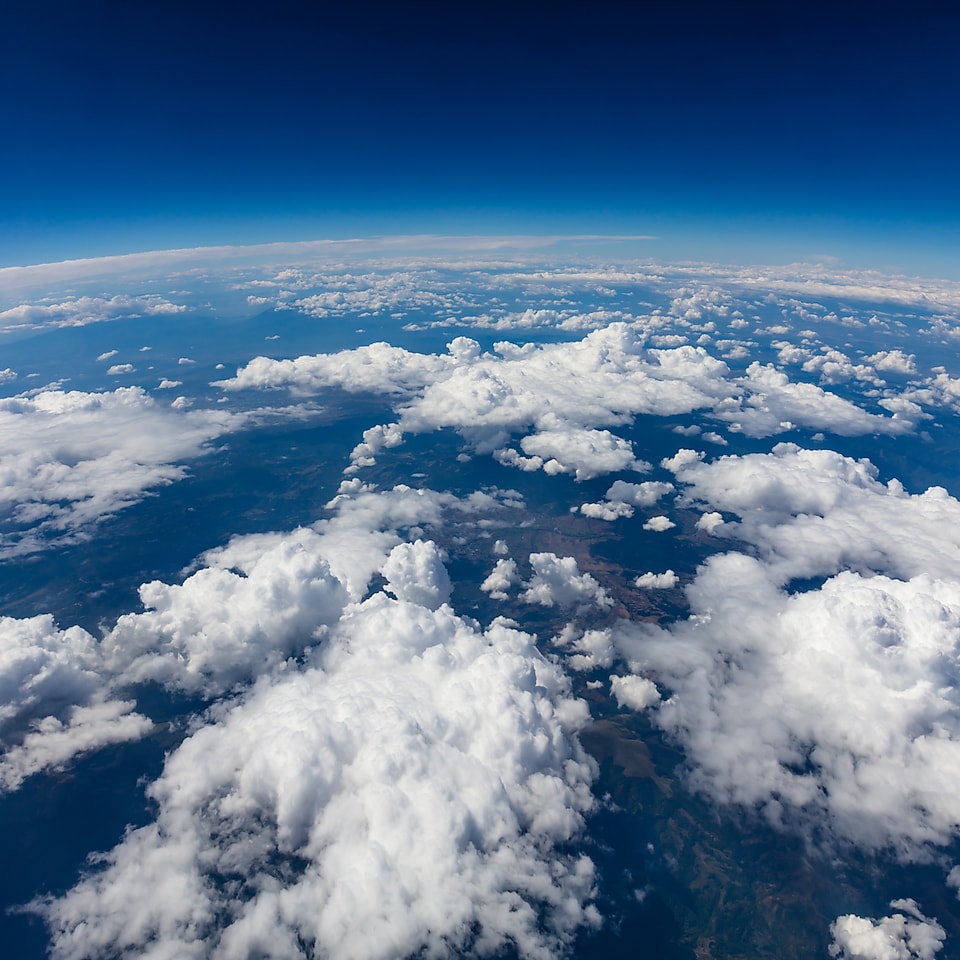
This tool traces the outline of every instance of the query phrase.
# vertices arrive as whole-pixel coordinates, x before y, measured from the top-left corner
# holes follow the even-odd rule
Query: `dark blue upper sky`
[[[958,77],[956,50],[960,20],[947,3],[907,2],[634,3],[540,3],[425,4],[245,2],[228,5],[46,0],[12,0],[0,14],[0,62],[5,134],[0,155],[0,264],[176,245],[423,231],[451,233],[541,231],[654,233],[664,238],[650,255],[749,255],[751,248],[770,258],[866,251],[860,260],[946,273],[960,248]]]

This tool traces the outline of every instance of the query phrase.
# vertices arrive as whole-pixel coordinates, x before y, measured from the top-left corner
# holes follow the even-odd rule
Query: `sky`
[[[652,257],[775,260],[840,258],[844,263],[960,277],[960,191],[955,170],[960,134],[953,112],[960,92],[953,45],[960,16],[941,3],[888,0],[831,4],[816,2],[633,4],[538,3],[426,4],[249,2],[147,5],[101,0],[85,3],[13,0],[0,13],[0,77],[5,133],[0,159],[0,266],[170,247],[412,233],[625,233],[657,236],[641,252]]]

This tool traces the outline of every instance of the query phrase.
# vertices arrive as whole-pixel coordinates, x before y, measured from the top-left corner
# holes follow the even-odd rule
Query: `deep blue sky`
[[[862,252],[861,260],[959,276],[960,220],[959,15],[944,1],[709,3],[618,3],[448,3],[449,9],[400,2],[302,5],[282,1],[225,5],[46,0],[10,0],[0,13],[0,78],[4,134],[0,148],[0,265],[168,246],[410,232],[656,232],[649,254],[777,257]]]

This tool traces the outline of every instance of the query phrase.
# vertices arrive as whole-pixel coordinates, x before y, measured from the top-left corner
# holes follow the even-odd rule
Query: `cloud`
[[[111,365],[106,371],[108,375],[114,376],[132,373],[135,372],[135,367],[129,363],[122,364]]]
[[[665,628],[647,623],[621,624],[615,641],[636,675],[652,672],[670,693],[656,713],[656,722],[683,744],[690,766],[690,782],[720,802],[757,806],[772,823],[806,831],[814,838],[833,837],[872,849],[888,849],[904,859],[924,859],[931,845],[948,844],[960,828],[960,708],[956,684],[960,663],[960,583],[922,575],[906,581],[841,571],[817,589],[795,594],[784,592],[763,562],[737,552],[709,558],[686,589],[690,615]]]
[[[489,594],[491,599],[502,600],[507,599],[510,588],[519,581],[516,562],[512,559],[499,559],[491,572],[480,585],[480,590]]]
[[[771,436],[794,429],[798,426],[830,432],[840,436],[853,436],[877,433],[897,436],[914,430],[914,422],[897,415],[890,417],[869,413],[852,402],[812,384],[790,381],[786,375],[772,366],[753,362],[739,381],[746,393],[743,398],[719,403],[714,407],[713,416],[727,423],[730,431],[741,432],[750,437]]]
[[[28,777],[39,772],[61,769],[78,755],[112,744],[138,740],[153,728],[152,720],[133,712],[135,702],[110,700],[71,708],[64,721],[50,715],[38,720],[20,742],[7,750],[0,758],[0,792],[14,790]]]
[[[605,430],[563,428],[558,424],[557,429],[543,429],[522,439],[521,444],[524,453],[541,461],[543,470],[549,474],[562,473],[572,473],[578,482],[608,473],[629,469],[648,469],[649,465],[637,461],[630,443]]]
[[[129,832],[64,895],[33,902],[51,928],[53,957],[67,958],[123,952],[147,956],[251,955],[257,952],[383,958],[426,951],[491,953],[509,949],[531,959],[563,954],[579,927],[598,927],[593,864],[575,848],[594,801],[590,787],[597,770],[576,737],[589,716],[558,664],[538,653],[535,638],[496,622],[485,632],[443,604],[451,585],[436,545],[422,539],[396,544],[396,527],[422,528],[447,516],[496,516],[512,499],[487,493],[462,497],[402,487],[380,493],[357,481],[345,481],[328,517],[311,529],[243,537],[200,558],[204,565],[177,587],[154,581],[140,589],[146,611],[121,617],[99,646],[84,630],[58,631],[50,618],[3,622],[6,713],[29,731],[2,759],[4,788],[15,789],[25,776],[62,765],[79,752],[145,734],[152,724],[108,693],[151,679],[206,696],[234,693],[194,721],[192,734],[169,756],[162,776],[148,790],[157,810],[156,821]],[[359,601],[377,568],[386,580],[386,589]]]
[[[488,524],[519,503],[508,494],[476,493],[463,498],[402,486],[379,493],[356,481],[345,481],[331,508],[334,514],[311,527],[283,533],[247,535],[201,556],[197,569],[179,585],[154,581],[140,586],[143,612],[123,614],[98,642],[81,627],[59,630],[50,615],[21,620],[0,617],[0,746],[6,751],[0,759],[0,789],[15,790],[28,775],[64,766],[77,754],[111,743],[140,738],[152,727],[149,720],[134,713],[130,694],[147,681],[210,699],[234,692],[255,680],[294,669],[333,631],[349,603],[361,600],[377,570],[388,574],[388,589],[433,607],[449,598],[450,582],[436,546],[428,542],[401,543],[400,531],[421,533],[451,519],[465,532],[478,513]]]
[[[155,822],[127,832],[123,840],[63,897],[33,903],[51,928],[53,957],[63,960],[121,952],[156,957],[250,956],[259,953],[296,957],[318,954],[367,960],[419,954],[492,953],[511,948],[524,958],[547,958],[563,951],[579,927],[600,924],[593,898],[594,870],[589,858],[568,851],[594,802],[589,788],[596,770],[575,736],[587,717],[586,705],[572,698],[561,670],[538,654],[532,637],[496,624],[483,634],[444,607],[434,611],[378,593],[350,610],[309,669],[262,680],[240,701],[221,710],[168,757],[163,774],[148,790],[158,810]]]
[[[660,702],[661,698],[656,686],[653,682],[648,679],[636,675],[618,676],[614,675],[610,677],[611,693],[621,708],[628,708],[635,711],[641,711]]]
[[[533,721],[583,709],[551,689],[534,657],[521,657],[509,684],[498,686],[472,674],[461,692],[495,716],[474,732],[442,695],[461,641],[429,642],[435,630],[480,637],[479,627],[446,609],[451,593],[434,527],[452,520],[458,540],[475,521],[466,499],[401,487],[382,492],[357,480],[343,485],[326,519],[306,529],[239,539],[206,555],[181,585],[145,584],[144,607],[108,632],[109,665],[76,652],[71,695],[22,709],[7,755],[57,767],[77,744],[105,742],[132,714],[131,692],[115,685],[150,678],[209,697],[232,696],[200,719],[156,786],[157,822],[130,836],[68,896],[53,922],[61,955],[216,955],[308,951],[317,926],[342,916],[336,905],[355,894],[363,910],[378,900],[393,911],[353,930],[418,954],[506,948],[526,935],[523,918],[482,913],[507,889],[496,870],[518,847],[530,852],[540,889],[513,890],[512,905],[556,919],[564,895],[580,920],[559,921],[516,949],[531,956],[561,951],[577,923],[590,923],[589,869],[578,879],[536,873],[560,849],[565,870],[576,872],[567,840],[506,831],[497,864],[471,839],[476,823],[451,811],[492,807],[457,769],[485,770],[473,747],[493,732],[517,689]],[[698,546],[744,551],[705,564],[687,587],[691,613],[668,625],[566,630],[557,641],[571,670],[595,670],[623,709],[642,709],[686,747],[695,784],[715,798],[759,807],[774,823],[917,858],[956,833],[956,814],[930,771],[954,771],[956,630],[957,501],[937,488],[912,496],[861,461],[784,446],[754,458],[669,457],[684,506],[700,513]],[[564,473],[579,480],[643,467],[631,445],[655,416],[697,417],[704,444],[738,436],[772,436],[798,427],[846,435],[909,432],[922,415],[919,404],[954,404],[960,392],[947,374],[883,394],[876,373],[913,375],[907,346],[864,358],[821,347],[817,332],[861,325],[856,337],[895,327],[847,301],[889,290],[903,303],[920,304],[921,284],[801,271],[564,269],[507,264],[467,282],[447,276],[437,260],[381,265],[345,274],[340,266],[236,271],[278,302],[316,317],[426,308],[424,326],[474,324],[483,329],[597,330],[581,339],[538,346],[459,339],[435,356],[380,345],[313,358],[252,362],[223,386],[281,387],[308,395],[331,387],[387,397],[395,412],[357,438],[352,470],[361,471],[412,435],[446,427],[461,434],[464,457],[487,453],[519,469]],[[196,428],[196,439],[152,460],[133,451],[124,425],[115,462],[81,448],[91,432],[76,420],[30,476],[30,510],[87,510],[92,491],[107,512],[182,474],[186,460],[240,420],[203,425],[181,411],[155,407],[136,427],[150,437],[155,412],[178,438]],[[329,882],[338,861],[321,854],[323,823],[361,800],[356,833],[370,832],[385,796],[395,817],[430,841],[370,866],[369,850],[341,837],[346,893]],[[605,620],[613,601],[570,557],[534,553],[523,596]],[[726,338],[725,329],[794,336],[802,347],[779,346],[781,363],[805,364],[822,385],[796,383],[770,366],[724,364],[760,343]],[[581,514],[610,520],[653,507],[674,485],[616,482]],[[637,318],[590,306],[622,283],[643,284],[670,313]],[[82,535],[102,512],[89,518],[23,512],[21,525],[38,543]],[[521,576],[504,543],[482,589],[494,598],[512,595]],[[375,621],[379,640],[402,648],[388,670],[357,661]],[[402,803],[414,769],[424,777],[432,819],[422,823]],[[473,503],[497,524],[520,499],[505,490]],[[398,904],[428,873],[446,882],[440,896]],[[125,501],[102,481],[108,468],[119,477],[144,470]],[[639,589],[675,588],[676,574],[649,571],[635,580]],[[73,926],[68,911],[94,893],[90,927]],[[538,732],[577,751],[574,722],[559,735],[546,719]],[[587,807],[541,801],[542,815],[568,819]],[[809,298],[818,290],[843,300],[842,318]],[[636,672],[607,680],[619,650]],[[438,716],[458,741],[428,741]],[[954,289],[940,286],[930,303],[959,303]],[[562,792],[578,779],[563,772],[544,789]],[[823,717],[811,706],[817,689],[832,694]],[[885,739],[901,784],[870,738]],[[29,437],[40,420],[30,409],[17,428]],[[480,924],[494,931],[490,942],[469,940]],[[420,705],[420,681],[441,704]],[[465,851],[492,869],[472,873]],[[505,298],[481,313],[494,288]],[[649,426],[668,435],[674,419]],[[526,310],[534,296],[550,306]],[[441,922],[422,913],[432,902]]]
[[[84,326],[88,324],[138,316],[161,316],[184,312],[187,308],[154,295],[133,296],[122,294],[111,297],[96,297],[84,296],[67,299],[58,303],[23,304],[0,311],[0,331],[35,330]],[[99,359],[109,358],[102,355]]]
[[[788,421],[844,433],[895,432],[911,429],[908,423],[867,413],[850,402],[807,384],[793,384],[775,370],[752,364],[745,377],[728,379],[729,369],[700,348],[682,347],[672,350],[643,350],[643,333],[619,321],[574,343],[519,347],[506,343],[495,345],[499,355],[482,354],[475,342],[462,337],[452,342],[447,355],[416,354],[381,343],[336,354],[277,361],[260,357],[248,363],[233,379],[218,382],[224,389],[287,387],[299,393],[312,393],[328,386],[398,395],[399,428],[404,432],[421,432],[452,425],[477,449],[488,452],[502,446],[503,439],[537,425],[549,412],[554,418],[553,425],[586,431],[632,419],[637,413],[673,414],[704,407],[753,436],[780,432]],[[565,462],[555,452],[524,448],[527,455]],[[550,426],[536,431],[549,434]]]
[[[664,532],[675,527],[677,525],[667,517],[663,515],[658,515],[651,518],[643,524],[643,529],[655,532]]]
[[[715,533],[725,522],[721,513],[716,511],[711,511],[701,515],[696,524],[696,529],[701,530],[709,534]]]
[[[418,354],[382,342],[333,354],[278,361],[259,356],[238,370],[236,377],[215,383],[225,390],[285,388],[299,395],[315,394],[330,387],[390,396],[398,418],[394,424],[379,425],[354,451],[351,472],[373,465],[380,450],[400,443],[405,433],[427,433],[447,426],[459,432],[470,452],[493,454],[500,463],[525,470],[573,474],[579,480],[624,469],[646,469],[628,442],[607,428],[631,423],[638,414],[668,416],[699,410],[728,424],[728,430],[754,437],[774,435],[801,426],[847,436],[875,433],[899,434],[912,431],[921,408],[909,402],[893,402],[892,416],[870,413],[850,401],[811,384],[793,382],[773,367],[753,362],[742,376],[733,376],[726,363],[709,355],[703,347],[646,348],[647,328],[654,318],[633,322],[615,321],[575,342],[519,345],[497,342],[494,353],[484,353],[476,341],[462,336],[450,342],[446,354]],[[723,445],[727,440],[712,430],[707,439]],[[509,443],[520,434],[519,452]]]
[[[653,506],[660,498],[674,491],[673,483],[658,481],[646,481],[638,484],[617,480],[610,486],[605,495],[608,500],[615,501],[620,500],[641,507]]]
[[[633,320],[630,315],[620,310],[600,310],[582,311],[570,308],[559,310],[547,308],[529,308],[521,312],[505,310],[485,312],[479,315],[453,316],[424,324],[415,322],[404,325],[404,330],[417,330],[460,327],[471,329],[490,329],[500,331],[557,329],[568,331],[586,331],[603,328],[613,322]]]
[[[16,379],[18,375],[15,371],[8,367],[0,370],[0,384],[10,382]]]
[[[830,926],[832,940],[829,950],[830,956],[842,960],[932,960],[943,946],[946,935],[944,929],[936,920],[923,916],[913,899],[893,900],[889,906],[898,912],[875,921],[854,915],[839,916]]]
[[[415,354],[382,341],[370,345],[333,354],[301,357],[291,360],[273,360],[263,357],[255,358],[237,371],[236,377],[214,384],[227,390],[288,388],[297,394],[305,395],[315,393],[327,386],[337,386],[355,393],[365,392],[407,395],[423,387],[451,369],[455,362],[453,356]]]
[[[722,457],[707,463],[688,450],[663,463],[684,485],[685,503],[717,508],[700,520],[701,527],[717,535],[744,540],[755,545],[779,581],[832,574],[845,567],[906,578],[925,573],[960,581],[960,503],[939,486],[911,496],[895,478],[886,484],[877,480],[877,469],[866,459],[856,460],[828,450],[808,450],[782,442],[769,453]],[[718,511],[737,515],[741,519],[724,524],[713,515]]]
[[[139,592],[146,612],[124,614],[103,638],[102,653],[108,668],[120,683],[159,682],[169,686],[210,696],[220,695],[238,684],[269,673],[318,642],[339,619],[349,597],[320,552],[321,537],[309,531],[302,531],[299,537],[279,540],[239,571],[206,566],[175,586],[156,581],[142,585]]]
[[[311,410],[293,408],[235,414],[222,410],[178,411],[163,408],[139,387],[126,387],[110,392],[92,393],[47,389],[0,400],[0,507],[7,515],[0,527],[0,559],[24,554],[83,538],[97,522],[140,500],[150,488],[177,481],[187,474],[183,462],[208,452],[211,439],[279,416],[307,417]]]
[[[944,407],[955,411],[960,409],[960,378],[952,378],[941,368],[935,368],[935,376],[923,379],[919,386],[912,386],[906,389],[901,396],[904,402],[914,402],[932,407]]]
[[[908,355],[899,349],[887,351],[881,351],[866,358],[868,362],[873,364],[878,371],[907,375],[912,375],[917,373],[915,354]]]
[[[661,459],[661,466],[666,469],[672,472],[677,473],[687,466],[702,461],[705,457],[705,453],[682,447],[673,457]]]
[[[609,610],[614,602],[590,573],[581,573],[574,557],[560,557],[551,552],[532,553],[529,559],[534,574],[524,585],[526,589],[521,597],[524,601],[545,606],[576,607],[581,611],[593,606]]]
[[[553,641],[555,645],[565,649],[566,653],[563,662],[565,667],[578,671],[589,671],[600,668],[609,668],[613,663],[616,653],[610,628],[582,630],[572,623],[566,625],[559,635]]]
[[[635,584],[638,588],[645,589],[673,589],[677,584],[679,579],[673,570],[668,570],[662,573],[647,572],[639,576],[635,579]]]
[[[112,743],[141,738],[152,726],[148,719],[133,713],[133,702],[111,700],[101,680],[99,651],[94,637],[77,626],[60,631],[49,614],[22,620],[0,617],[0,746],[0,792],[15,790],[26,777],[46,769],[59,769],[76,755]]]
[[[960,832],[959,784],[944,783],[945,772],[960,769],[960,644],[960,502],[938,487],[910,496],[899,481],[879,482],[874,465],[829,451],[779,444],[770,453],[722,457],[708,463],[691,450],[664,461],[682,487],[680,503],[704,510],[697,528],[748,546],[753,556],[736,552],[710,557],[686,589],[690,614],[667,627],[639,624],[618,627],[616,643],[638,677],[652,673],[669,694],[655,713],[656,722],[684,745],[692,783],[718,801],[757,807],[775,825],[805,832],[816,842],[850,842],[872,850],[888,849],[903,860],[925,859],[933,847],[950,843]],[[821,586],[790,592],[797,579],[824,578]]]
[[[96,671],[98,660],[96,643],[90,634],[78,627],[63,631],[58,630],[51,616],[44,615],[22,620],[6,617],[0,618],[3,641],[0,651],[0,692],[0,723],[4,728],[22,723],[23,718],[35,716],[38,707],[43,711],[53,709],[55,704],[68,705],[89,701],[100,685]]]
[[[385,590],[399,599],[421,605],[433,611],[449,600],[452,590],[452,585],[441,555],[435,543],[418,539],[412,543],[402,543],[393,548],[381,569],[386,582]]]
[[[868,364],[853,364],[847,355],[836,349],[822,346],[819,354],[811,356],[802,363],[803,372],[819,373],[821,384],[839,384],[854,379],[882,386],[883,381],[879,379],[873,367]],[[794,349],[793,351],[781,349],[779,354],[780,362],[799,361],[801,352]]]
[[[106,393],[43,391],[37,394],[0,400],[0,467],[5,481],[0,492],[0,505],[11,511],[11,519],[0,536],[0,556],[39,550],[47,539],[56,541],[77,536],[85,527],[139,499],[147,488],[182,478],[185,469],[176,462],[202,453],[205,443],[229,427],[230,415],[207,413],[187,418],[165,413],[138,387],[129,387]]]
[[[579,512],[585,516],[606,521],[613,521],[620,518],[628,518],[633,516],[634,508],[629,504],[617,501],[611,502],[583,503],[579,508]]]
[[[403,434],[398,425],[394,424],[384,425],[380,424],[363,431],[363,441],[353,449],[350,455],[351,465],[344,472],[348,474],[356,472],[363,467],[372,465],[376,463],[376,456],[384,449],[394,448],[403,442]]]

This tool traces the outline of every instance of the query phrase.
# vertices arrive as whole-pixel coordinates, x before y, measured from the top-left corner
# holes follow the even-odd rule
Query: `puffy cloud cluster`
[[[381,570],[386,582],[386,591],[401,600],[410,602],[434,610],[449,600],[452,590],[451,582],[439,550],[433,542],[419,539],[412,543],[402,543],[393,548]]]
[[[405,325],[404,330],[411,331],[429,329],[459,327],[471,329],[488,329],[500,331],[555,329],[567,331],[586,331],[598,329],[618,321],[629,321],[635,318],[621,310],[595,310],[585,311],[573,309],[528,308],[521,312],[505,310],[461,317],[451,317],[426,323],[413,322]]]
[[[673,570],[668,570],[662,573],[647,572],[639,576],[635,579],[635,584],[638,588],[645,589],[672,589],[677,585],[679,578]]]
[[[674,485],[668,482],[656,481],[647,481],[637,484],[617,479],[607,491],[604,500],[597,503],[584,503],[579,508],[579,512],[588,517],[610,521],[623,517],[632,517],[636,507],[650,507],[662,497],[674,491]]]
[[[139,739],[153,726],[149,720],[133,712],[134,702],[111,699],[101,680],[99,651],[94,637],[77,626],[60,631],[49,615],[20,620],[0,616],[0,743],[7,748],[0,757],[0,792],[14,790],[29,776],[44,770],[60,768],[76,755],[107,744]]]
[[[207,452],[212,439],[274,417],[309,417],[311,408],[291,407],[233,413],[220,409],[183,412],[177,403],[164,408],[139,387],[125,387],[109,392],[89,392],[43,389],[38,392],[0,399],[0,510],[6,514],[0,528],[0,559],[85,537],[95,523],[140,500],[148,489],[173,482],[187,475],[183,462]]]
[[[52,956],[65,960],[132,952],[144,957],[313,956],[376,958],[469,951],[487,955],[511,947],[522,957],[547,958],[564,948],[578,927],[600,923],[592,899],[594,875],[590,859],[560,851],[578,834],[593,803],[590,786],[595,770],[575,738],[587,715],[584,703],[573,699],[561,670],[538,654],[532,637],[496,624],[483,634],[445,608],[433,610],[379,593],[349,610],[310,668],[258,683],[246,697],[188,738],[168,759],[162,776],[148,790],[158,807],[157,821],[128,833],[95,870],[59,899],[36,904],[53,934]]]
[[[641,711],[660,702],[660,694],[655,683],[646,678],[635,675],[618,676],[614,675],[610,677],[611,693],[621,708],[625,707],[637,711]]]
[[[424,385],[449,372],[455,361],[452,355],[429,355],[413,353],[384,342],[379,342],[367,346],[332,354],[300,357],[293,360],[274,360],[263,357],[256,357],[239,370],[234,378],[216,383],[226,390],[286,388],[297,394],[312,394],[325,387],[334,386],[356,393],[370,392],[403,395],[422,389]]]
[[[40,772],[62,769],[78,755],[100,749],[108,745],[138,740],[152,729],[153,723],[147,718],[134,712],[135,701],[105,700],[71,708],[64,720],[49,715],[36,721],[20,742],[8,749],[0,759],[0,792],[16,790],[26,778]]]
[[[833,347],[822,346],[817,354],[811,355],[810,351],[786,345],[780,348],[778,356],[782,362],[802,362],[802,368],[804,372],[819,374],[821,384],[837,384],[855,380],[880,386],[884,383],[877,375],[876,369],[868,363],[854,364],[848,355]]]
[[[619,501],[601,501],[596,503],[590,502],[581,504],[578,511],[585,516],[610,522],[622,518],[628,518],[633,516],[634,508],[629,504]]]
[[[180,586],[154,581],[141,586],[139,593],[146,612],[124,614],[104,638],[101,649],[107,669],[121,683],[152,681],[213,697],[278,667],[288,658],[300,655],[338,621],[348,601],[348,593],[322,556],[321,537],[305,530],[294,540],[284,539],[265,550],[241,571],[208,566],[192,574]]]
[[[612,632],[609,628],[580,630],[573,622],[566,625],[559,635],[553,641],[555,645],[568,651],[563,661],[567,667],[579,671],[589,671],[599,668],[609,668],[613,663],[616,653],[612,637]]]
[[[607,430],[601,430],[564,427],[560,422],[552,429],[544,422],[537,433],[524,437],[521,442],[521,448],[528,457],[523,464],[524,469],[540,469],[549,474],[572,473],[578,482],[608,473],[630,469],[642,470],[650,466],[635,458],[631,444]],[[514,451],[499,451],[501,462],[510,463],[509,454]],[[554,424],[554,418],[549,418],[550,426]]]
[[[892,900],[890,907],[898,912],[875,921],[854,915],[839,916],[830,926],[832,940],[829,950],[830,956],[841,960],[932,960],[944,945],[946,933],[937,921],[923,915],[913,899]]]
[[[682,451],[662,463],[685,485],[684,496],[687,503],[712,506],[706,525],[713,534],[753,543],[779,581],[831,574],[846,567],[907,578],[928,572],[960,581],[960,503],[940,487],[932,487],[920,494],[908,494],[900,481],[879,482],[876,469],[867,459],[856,460],[828,450],[808,450],[786,443],[776,445],[770,453],[723,457],[707,463],[694,451]],[[740,520],[720,523],[714,513],[737,514]]]
[[[931,846],[949,844],[960,832],[960,505],[939,487],[909,496],[899,482],[880,483],[870,462],[781,443],[771,453],[704,461],[701,454],[684,450],[663,463],[675,473],[687,504],[720,508],[704,514],[710,533],[752,545],[756,556],[734,552],[710,557],[686,589],[689,615],[666,627],[643,622],[619,627],[615,640],[639,680],[655,679],[665,697],[653,717],[685,747],[692,783],[718,800],[759,807],[773,824],[799,827],[815,838],[849,841],[871,849],[889,849],[905,859],[925,858]],[[827,577],[820,587],[792,594],[785,588],[797,578]],[[655,584],[652,574],[637,580],[637,586]]]
[[[51,924],[54,957],[436,956],[509,952],[540,958],[561,954],[579,926],[595,924],[592,864],[570,852],[588,811],[594,769],[576,740],[586,714],[555,661],[541,658],[531,638],[500,619],[485,632],[450,609],[451,582],[432,531],[518,507],[519,495],[499,490],[466,498],[400,486],[383,493],[355,478],[344,482],[326,519],[298,531],[243,537],[205,555],[181,584],[143,584],[143,610],[121,617],[99,642],[81,630],[59,630],[51,620],[0,621],[1,789],[100,745],[143,736],[151,727],[131,699],[145,680],[219,701],[194,723],[150,792],[157,820],[129,833],[64,896],[35,905]],[[685,748],[692,784],[718,800],[758,807],[774,824],[919,859],[960,834],[960,649],[960,506],[937,487],[913,497],[866,462],[782,444],[769,453],[712,460],[692,450],[664,460],[676,483],[615,481],[601,500],[572,509],[607,522],[648,510],[681,487],[676,509],[700,509],[698,544],[743,550],[710,558],[685,587],[690,613],[671,624],[635,623],[586,630],[615,606],[604,588],[571,557],[535,552],[522,573],[501,540],[481,592],[574,612],[555,643],[569,669],[589,671],[621,709],[643,710]],[[314,357],[250,361],[223,389],[280,388],[311,395],[329,387],[388,396],[395,414],[364,432],[346,473],[358,473],[410,434],[452,428],[466,448],[517,468],[587,480],[607,474],[651,469],[621,432],[640,416],[697,416],[698,422],[666,426],[717,445],[805,428],[844,436],[907,433],[925,416],[921,406],[960,407],[960,388],[943,367],[894,393],[879,377],[920,377],[911,348],[843,351],[820,341],[827,331],[893,333],[897,316],[834,303],[879,296],[918,308],[955,312],[957,288],[804,270],[550,268],[411,260],[369,267],[238,271],[258,308],[268,303],[320,317],[419,310],[414,328],[594,331],[571,342],[483,347],[463,336],[437,356],[380,344]],[[137,390],[94,395],[47,390],[0,403],[0,473],[12,522],[5,555],[82,533],[98,518],[183,475],[183,461],[244,420],[228,414],[186,414],[187,396],[162,409]],[[929,958],[941,948],[944,932],[909,901],[895,901],[891,918],[839,917],[832,928],[834,957]],[[62,324],[121,314],[125,304],[50,300],[0,321]],[[772,347],[821,385],[796,382],[774,366],[736,361],[768,356],[759,337],[792,336]],[[642,317],[599,305],[623,284],[664,305],[630,298],[654,312]],[[680,579],[670,570],[637,576],[639,590],[675,589]],[[132,367],[110,350],[99,358],[118,377]],[[662,507],[643,526],[653,532],[675,527]],[[956,331],[935,316],[928,334],[953,338]]]
[[[889,373],[907,375],[913,375],[917,373],[916,360],[915,354],[908,355],[899,349],[880,351],[867,357],[867,361],[873,364],[878,371]]]
[[[640,468],[629,443],[604,428],[630,422],[639,414],[672,415],[702,409],[728,424],[728,429],[756,437],[780,433],[799,425],[844,435],[906,432],[913,429],[912,406],[898,405],[891,416],[870,413],[850,401],[810,384],[793,382],[771,366],[752,363],[742,376],[733,376],[726,363],[709,355],[703,347],[647,348],[645,326],[617,321],[575,342],[518,346],[508,342],[496,343],[496,353],[482,353],[477,342],[461,336],[450,343],[447,355],[419,354],[381,343],[333,354],[285,360],[255,359],[219,385],[227,390],[283,387],[306,395],[334,385],[354,392],[375,392],[396,397],[397,423],[379,426],[354,452],[355,468],[371,464],[379,449],[399,443],[404,433],[422,433],[448,426],[458,431],[470,447],[521,469],[573,473],[578,480],[614,471]],[[509,445],[511,438],[520,434],[520,451]],[[721,435],[711,432],[714,442],[725,443]]]
[[[538,653],[534,637],[496,621],[486,632],[447,606],[451,584],[438,547],[418,534],[451,517],[495,516],[516,501],[486,493],[463,497],[402,487],[380,493],[357,481],[344,481],[329,518],[291,533],[245,536],[203,556],[200,568],[177,586],[154,581],[140,588],[145,611],[122,616],[99,644],[83,629],[58,630],[50,617],[0,621],[1,734],[8,748],[0,761],[1,787],[14,790],[27,775],[64,764],[79,752],[148,733],[151,723],[111,693],[147,680],[221,699],[194,726],[148,791],[157,808],[156,821],[126,834],[66,895],[33,902],[52,930],[52,957],[71,958],[119,954],[159,958],[270,955],[368,958],[515,951],[521,957],[547,958],[564,952],[579,928],[598,926],[592,862],[573,847],[594,804],[591,785],[597,769],[577,740],[588,714],[559,665]],[[596,602],[603,596],[593,578],[578,576],[574,566],[565,589]],[[386,586],[369,596],[369,584],[379,570]]]
[[[772,366],[753,362],[739,381],[744,391],[743,397],[715,404],[713,415],[727,423],[728,429],[752,437],[763,437],[785,432],[800,426],[846,436],[879,433],[893,435],[910,433],[916,423],[899,410],[890,417],[870,413],[852,402],[812,384],[793,381]]]
[[[401,530],[415,535],[441,524],[450,513],[468,523],[477,512],[489,519],[517,504],[509,495],[473,494],[464,498],[402,486],[379,493],[355,481],[345,481],[329,518],[291,532],[242,536],[200,558],[201,567],[180,584],[146,583],[139,589],[145,611],[122,615],[99,643],[78,626],[61,631],[48,615],[25,620],[0,618],[0,743],[6,750],[0,759],[1,788],[15,790],[27,775],[66,764],[73,756],[117,741],[137,739],[149,730],[151,722],[133,712],[130,686],[149,681],[210,698],[235,690],[256,678],[293,669],[339,620],[348,603],[362,599],[375,572],[383,569],[394,591],[433,607],[448,597],[450,584],[436,547],[430,542],[401,543]]]
[[[575,607],[581,612],[592,606],[607,610],[613,606],[613,600],[590,573],[581,573],[574,557],[560,557],[550,552],[532,553],[529,558],[533,573],[530,579],[523,584],[526,588],[521,598],[525,601],[546,606]]]
[[[223,410],[181,415],[164,410],[139,388],[129,387],[106,393],[65,392],[54,390],[0,400],[0,508],[10,513],[0,537],[0,557],[40,549],[46,539],[76,538],[84,528],[140,499],[148,488],[180,479],[185,472],[179,461],[201,454],[209,440],[234,427],[237,421]]]
[[[664,515],[658,515],[650,518],[643,525],[643,529],[654,532],[665,532],[670,529],[674,528],[676,524]]]
[[[669,694],[657,713],[657,722],[685,745],[692,783],[721,801],[760,806],[772,823],[797,825],[876,849],[889,848],[907,858],[922,857],[928,844],[946,844],[960,829],[960,698],[956,683],[960,669],[960,583],[919,576],[908,581],[845,572],[832,577],[820,589],[792,595],[781,590],[761,561],[736,553],[710,558],[687,589],[691,615],[667,628],[641,622],[622,628],[616,642],[636,674],[652,673]]]
[[[138,316],[159,316],[184,312],[187,308],[155,295],[135,296],[120,294],[112,297],[81,296],[54,303],[24,303],[0,312],[0,331],[40,330],[47,327],[58,328],[83,326],[93,323]]]
[[[501,559],[497,560],[493,570],[483,581],[480,586],[481,591],[488,593],[491,599],[503,600],[507,599],[510,588],[519,581],[516,561],[512,559]]]
[[[301,657],[338,622],[349,599],[345,586],[332,573],[323,554],[334,546],[313,531],[302,530],[295,536],[256,544],[237,542],[178,586],[154,581],[139,588],[145,612],[123,614],[99,643],[79,626],[60,631],[48,615],[24,620],[0,619],[0,721],[0,740],[7,749],[0,759],[0,789],[15,790],[28,775],[63,765],[77,755],[115,742],[138,739],[151,729],[151,721],[133,712],[135,701],[116,699],[117,691],[149,680],[168,687],[214,697],[286,667],[288,659]],[[215,565],[226,554],[232,568]],[[375,566],[384,559],[381,551],[374,560]]]
[[[902,397],[905,402],[912,402],[934,408],[941,407],[955,411],[960,410],[960,378],[951,377],[941,366],[933,369],[934,375],[915,382],[903,392]]]

